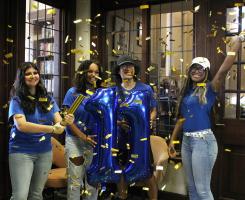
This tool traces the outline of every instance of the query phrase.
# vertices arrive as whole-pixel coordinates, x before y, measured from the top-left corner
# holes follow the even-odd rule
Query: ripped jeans
[[[68,178],[67,195],[67,200],[80,200],[81,190],[86,191],[86,192],[83,198],[85,200],[97,200],[98,194],[98,189],[92,186],[87,183],[86,174],[86,170],[89,166],[92,160],[93,156],[93,147],[87,143],[78,138],[74,136],[66,136],[66,144],[65,144],[67,163],[67,174]],[[70,158],[79,157],[81,156],[84,158],[84,162],[80,166],[76,165],[72,162],[71,162]],[[84,182],[84,178],[85,180],[85,185]]]

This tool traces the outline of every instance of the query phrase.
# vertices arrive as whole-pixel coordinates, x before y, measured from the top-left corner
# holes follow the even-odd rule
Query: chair
[[[51,169],[49,173],[47,182],[46,183],[46,187],[51,188],[57,189],[58,188],[65,188],[67,185],[67,181],[66,168],[67,166],[65,158],[65,151],[64,147],[59,141],[52,137],[51,139],[53,155],[53,161],[52,163],[58,168]]]
[[[150,141],[153,157],[154,162],[154,166],[158,167],[156,171],[155,169],[154,175],[156,179],[159,190],[161,187],[164,177],[165,176],[168,163],[168,157],[169,159],[168,150],[168,146],[166,142],[162,137],[151,135],[150,137]],[[162,167],[162,169],[158,169],[160,167]]]

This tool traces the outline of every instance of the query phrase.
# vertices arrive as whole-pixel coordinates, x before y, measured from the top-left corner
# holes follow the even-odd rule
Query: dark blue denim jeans
[[[212,200],[214,199],[211,191],[210,186],[212,171],[215,161],[216,161],[218,149],[216,139],[211,130],[210,132],[202,137],[183,136],[182,149],[181,148],[182,158],[183,164],[187,179],[189,194],[190,200]]]

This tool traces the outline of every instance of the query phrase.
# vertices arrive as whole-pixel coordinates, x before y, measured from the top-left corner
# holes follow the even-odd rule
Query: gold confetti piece
[[[236,54],[236,52],[227,52],[227,55],[231,56],[235,56]]]
[[[49,111],[53,108],[53,104],[50,104],[47,108],[48,112]]]
[[[149,72],[155,69],[155,67],[151,66],[147,68],[147,72],[148,70]]]
[[[109,46],[109,40],[107,38],[106,41],[107,46]]]
[[[129,163],[130,162],[134,164],[135,162],[133,160],[129,159]]]
[[[97,18],[101,16],[101,14],[99,13],[94,17]]]
[[[213,16],[212,15],[212,11],[209,11],[209,17]]]
[[[164,167],[163,169],[163,166],[156,166],[156,170],[163,171]]]
[[[67,35],[65,41],[65,43],[67,43],[69,39],[69,35]]]
[[[197,83],[197,86],[200,87],[206,87],[206,83]]]
[[[46,98],[42,98],[40,97],[38,101],[41,102],[47,102],[49,100]]]
[[[175,72],[177,71],[176,67],[172,67],[172,71]]]
[[[129,104],[128,103],[124,103],[119,106],[121,107],[129,107]]]
[[[126,146],[129,151],[130,148],[130,144],[126,143]]]
[[[74,20],[73,23],[76,24],[82,22],[82,19],[76,19],[78,20]]]
[[[47,12],[48,15],[55,15],[56,13],[56,9],[54,8],[50,9],[48,9]]]
[[[45,136],[42,136],[39,140],[40,142],[45,140],[46,139]]]
[[[101,80],[102,80],[102,78],[98,76],[95,75],[95,78]],[[95,83],[96,85],[96,82]]]
[[[143,187],[142,190],[149,191],[149,188],[147,187]]]
[[[89,18],[88,18],[84,20],[89,23],[93,21]]]
[[[231,152],[231,150],[227,148],[225,149],[224,150],[224,151],[229,152]]]
[[[141,138],[140,141],[147,141],[147,138]]]
[[[194,9],[194,13],[197,13],[199,11],[200,7],[200,5],[196,6]]]
[[[6,37],[6,42],[13,43],[13,39],[7,38]]]
[[[93,42],[91,42],[91,45],[94,47],[96,47],[96,44]]]
[[[149,5],[145,4],[144,5],[140,5],[140,9],[142,10],[145,9],[149,9]]]
[[[135,185],[135,181],[134,183],[131,183],[130,186],[131,187]]]
[[[119,174],[123,173],[122,172],[122,170],[115,170],[114,173]]]
[[[175,140],[174,139],[173,144],[180,144],[180,141],[179,140]]]
[[[11,138],[15,138],[16,135],[14,131],[11,135]]]
[[[113,158],[114,157],[117,157],[117,153],[112,153]]]
[[[149,37],[146,37],[145,39],[146,41],[151,39],[150,35]]]
[[[90,96],[94,94],[92,91],[88,90],[86,90],[86,94],[90,95]]]
[[[80,49],[71,49],[71,53],[74,54],[83,54],[83,51]]]
[[[234,6],[237,7],[241,7],[245,4],[243,3],[235,3]]]
[[[114,49],[111,51],[115,54],[117,54],[116,50]]]
[[[138,154],[131,154],[131,158],[138,158]]]
[[[111,148],[111,151],[114,152],[119,152],[119,149]]]
[[[224,54],[220,47],[218,47],[216,48],[218,55],[219,53]]]
[[[135,100],[133,101],[137,104],[142,104],[142,100]]]
[[[65,64],[66,66],[67,62],[63,61],[61,61],[61,64]]]
[[[166,184],[162,186],[164,187],[161,188],[162,192],[166,187]]]
[[[10,64],[9,63],[9,62],[3,59],[3,63],[6,65]]]
[[[69,76],[61,76],[62,79],[69,79]]]
[[[182,164],[181,163],[177,163],[177,165],[176,163],[174,167],[176,171],[177,170],[181,167]]]
[[[96,156],[97,154],[98,153],[93,153],[93,156]]]
[[[105,145],[101,145],[102,148],[106,148],[106,146]]]
[[[111,74],[111,71],[104,71],[108,74]]]
[[[34,100],[36,99],[32,96],[27,96],[27,98],[29,98],[30,100]]]
[[[12,28],[12,25],[8,25],[8,28]]]
[[[9,59],[13,57],[13,55],[10,51],[10,53],[8,53],[4,55],[5,57],[5,58]]]
[[[38,9],[38,7],[37,3],[35,3],[33,2],[31,7],[34,9]]]
[[[8,104],[4,104],[2,108],[4,109],[8,108]]]
[[[107,134],[105,137],[105,139],[109,139],[112,135],[113,134]]]

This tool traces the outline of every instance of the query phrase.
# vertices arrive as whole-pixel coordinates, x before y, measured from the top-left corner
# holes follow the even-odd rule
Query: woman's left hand
[[[69,125],[73,124],[74,120],[74,115],[72,114],[67,114],[66,116],[65,114],[64,121],[63,120],[62,124]]]

